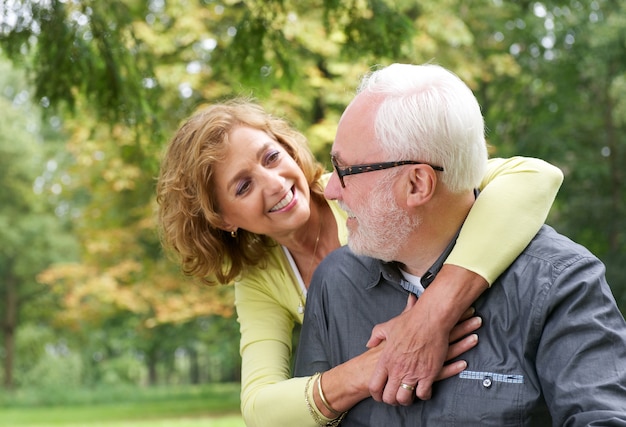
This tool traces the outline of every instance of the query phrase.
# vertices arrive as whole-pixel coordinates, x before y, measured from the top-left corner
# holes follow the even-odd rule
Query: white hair
[[[419,65],[393,64],[364,76],[358,90],[359,93],[369,92],[384,97],[375,116],[375,136],[390,160],[412,160],[421,161],[444,168],[440,175],[442,181],[450,191],[457,193],[476,188],[484,175],[488,158],[485,138],[484,121],[477,99],[467,85],[455,74],[440,66],[432,64]]]

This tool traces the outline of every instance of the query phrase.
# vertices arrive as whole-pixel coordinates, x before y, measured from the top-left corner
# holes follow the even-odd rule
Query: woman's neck
[[[314,271],[323,258],[335,249],[339,247],[337,225],[330,207],[325,200],[320,203],[311,202],[311,214],[309,219],[305,225],[301,228],[301,232],[295,233],[290,240],[290,244],[281,243],[288,249],[295,261],[304,283],[307,289]]]

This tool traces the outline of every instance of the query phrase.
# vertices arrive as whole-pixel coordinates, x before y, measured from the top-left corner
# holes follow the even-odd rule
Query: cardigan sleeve
[[[316,426],[305,404],[304,393],[306,378],[291,378],[291,362],[293,318],[284,307],[267,294],[247,281],[236,285],[236,304],[241,333],[240,351],[242,360],[242,374],[241,409],[246,426],[253,427],[287,425]]]
[[[506,159],[497,158],[489,160],[487,170],[481,184],[481,192],[473,206],[462,228],[454,248],[445,263],[457,265],[481,275],[491,285],[518,256],[533,238],[545,221],[563,180],[563,174],[560,169],[540,159],[521,157],[513,157]]]

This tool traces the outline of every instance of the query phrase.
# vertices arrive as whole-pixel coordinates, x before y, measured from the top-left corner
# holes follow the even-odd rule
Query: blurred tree
[[[19,322],[40,320],[52,310],[46,288],[36,281],[36,274],[55,262],[68,259],[78,254],[73,240],[61,220],[54,213],[52,204],[45,198],[37,195],[44,190],[40,186],[46,171],[55,167],[55,162],[48,162],[45,154],[54,144],[43,148],[41,138],[43,125],[40,121],[36,110],[30,103],[30,96],[18,74],[13,72],[6,62],[0,62],[0,109],[2,113],[0,117],[0,202],[0,273],[1,328],[3,337],[3,383],[8,390],[14,386],[14,363],[16,348],[16,333]],[[39,313],[27,309],[27,305],[41,304]]]
[[[146,90],[145,80],[153,76],[142,74],[150,71],[151,54],[147,55],[141,41],[135,38],[130,24],[136,16],[133,9],[143,8],[144,1],[113,1],[109,2],[89,1],[4,1],[0,2],[0,39],[7,56],[32,71],[31,76],[35,89],[34,97],[58,107],[63,106],[75,113],[77,98],[86,98],[95,112],[107,122],[121,121],[129,125],[150,122],[151,91]]]

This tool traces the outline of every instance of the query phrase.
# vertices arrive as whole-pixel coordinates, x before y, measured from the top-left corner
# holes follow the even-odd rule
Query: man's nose
[[[324,191],[324,195],[326,199],[331,200],[336,200],[340,198],[341,190],[341,186],[339,178],[336,172],[337,171],[333,171],[328,182],[326,187]]]

